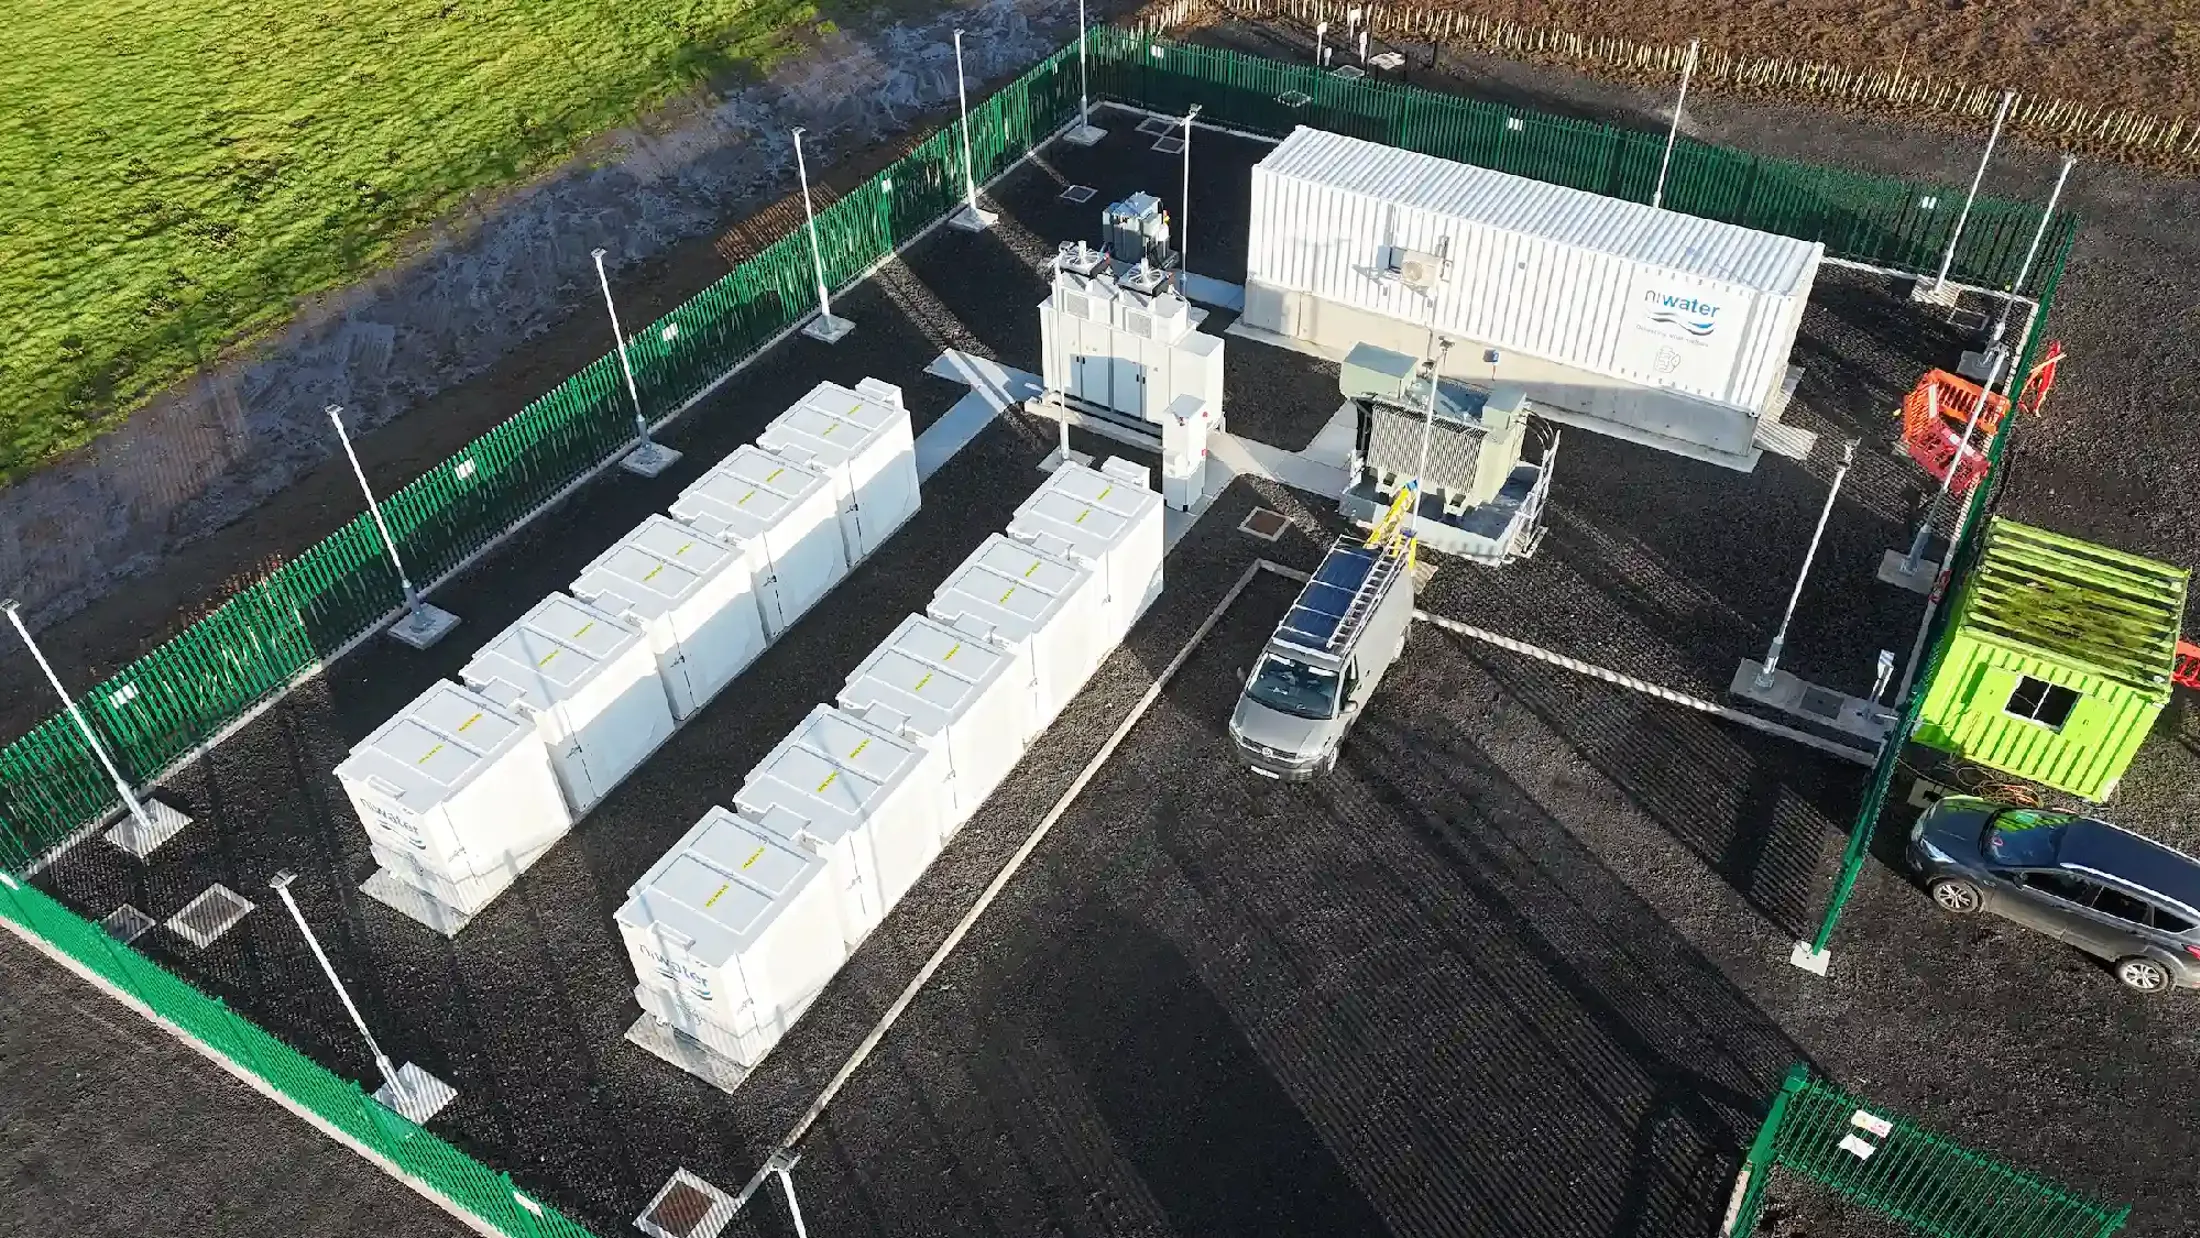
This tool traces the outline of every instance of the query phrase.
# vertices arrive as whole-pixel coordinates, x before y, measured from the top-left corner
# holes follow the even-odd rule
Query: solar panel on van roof
[[[1328,553],[1277,630],[1280,638],[1318,650],[1326,650],[1349,610],[1355,594],[1370,575],[1381,552],[1348,540],[1340,540]]]

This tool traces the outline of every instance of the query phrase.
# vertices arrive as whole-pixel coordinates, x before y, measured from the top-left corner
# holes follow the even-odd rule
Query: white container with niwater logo
[[[641,878],[615,916],[637,978],[636,999],[645,1011],[745,1066],[754,1066],[799,1018],[845,960],[826,861],[762,825],[715,806]]]
[[[655,654],[672,713],[683,720],[701,708],[761,653],[766,641],[751,570],[739,549],[663,516],[653,515],[585,569],[570,588],[576,598],[643,629]]]
[[[911,422],[897,387],[871,381],[852,389],[829,381],[820,383],[766,428],[756,445],[774,454],[806,465],[830,478],[836,500],[846,559],[852,564],[863,561],[920,508],[919,487]]]
[[[392,874],[466,912],[476,911],[510,883],[517,872],[570,829],[573,818],[558,785],[546,747],[532,721],[468,689],[439,681],[354,747],[334,773],[361,818],[376,859]]]

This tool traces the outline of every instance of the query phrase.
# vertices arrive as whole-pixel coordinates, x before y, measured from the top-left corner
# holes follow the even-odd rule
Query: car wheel
[[[2115,973],[2118,980],[2127,988],[2135,992],[2150,994],[2162,992],[2170,988],[2173,982],[2168,968],[2156,960],[2140,956],[2122,959],[2116,964]]]
[[[1979,888],[1965,879],[1945,878],[1932,882],[1929,889],[1935,902],[1944,910],[1953,914],[1964,915],[1975,913],[1983,906],[1983,896]]]

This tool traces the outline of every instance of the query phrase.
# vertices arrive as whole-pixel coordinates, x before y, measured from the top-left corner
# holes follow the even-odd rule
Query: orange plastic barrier
[[[1904,444],[1909,455],[1937,481],[1946,477],[1952,466],[1957,472],[1949,487],[1955,494],[1967,494],[1986,470],[1986,449],[2008,408],[2008,400],[2001,395],[1985,396],[1979,385],[1956,374],[1935,370],[1927,372],[1904,400],[1902,410]],[[2055,382],[2064,353],[2059,342],[2053,342],[2028,376],[2018,399],[2018,410],[2029,415],[2038,414]],[[1968,444],[1963,444],[1964,429],[1983,397],[1987,403]]]

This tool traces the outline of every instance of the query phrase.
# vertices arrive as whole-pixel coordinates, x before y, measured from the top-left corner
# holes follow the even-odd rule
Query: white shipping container
[[[375,854],[398,875],[419,884],[415,869],[455,881],[512,870],[566,834],[573,820],[553,772],[548,751],[532,722],[475,692],[439,681],[354,747],[334,772],[360,816]]]
[[[1418,331],[1431,322],[1429,302],[1395,274],[1406,257],[1446,252],[1450,272],[1435,285],[1435,330],[1756,414],[1781,385],[1824,246],[1301,127],[1254,167],[1248,264],[1248,316],[1265,329],[1311,339],[1308,326],[1268,318],[1319,313],[1319,304],[1280,310],[1268,304],[1278,292],[1410,321]],[[1474,356],[1458,358],[1471,374]]]
[[[985,635],[1015,652],[1016,664],[1010,675],[1031,690],[1036,728],[1043,730],[1083,685],[1098,662],[1102,638],[1094,577],[1085,567],[996,533],[947,577],[926,610],[932,618],[967,632]]]
[[[920,508],[913,430],[905,408],[831,382],[820,382],[802,400],[773,421],[758,439],[758,447],[826,474],[831,479],[838,507],[846,557],[851,564],[864,560]]]
[[[938,780],[941,768],[917,741],[892,734],[830,706],[819,705],[751,771],[735,798],[735,808],[750,819],[763,821],[824,856],[833,870],[845,943],[851,951],[878,924],[936,856],[941,845],[944,795]]]
[[[630,897],[614,915],[637,977],[636,1000],[652,1015],[752,1067],[802,1014],[845,960],[826,861],[761,826],[715,806],[630,889]]]
[[[851,674],[836,700],[842,709],[896,733],[915,736],[944,767],[938,776],[946,792],[942,843],[961,827],[1015,766],[1035,732],[1032,694],[1014,679],[1015,660],[1010,651],[921,615],[911,615]]]
[[[849,565],[840,529],[837,501],[827,476],[749,444],[737,449],[683,492],[669,510],[674,519],[741,547],[750,564],[767,634],[774,640],[847,574]]]
[[[569,590],[576,598],[643,629],[654,652],[673,715],[681,720],[695,713],[753,661],[767,643],[751,570],[740,550],[661,515],[653,515],[583,571]]]
[[[1100,638],[1104,650],[1117,644],[1162,590],[1165,544],[1162,496],[1151,488],[1149,471],[1134,462],[1117,458],[1106,461],[1097,469],[1072,462],[1056,470],[1045,484],[1018,508],[1007,530],[1011,536],[1077,561],[1092,570],[1102,592]]]
[[[674,723],[654,652],[638,629],[563,594],[552,594],[491,640],[461,669],[460,679],[490,699],[534,718],[575,818],[585,814],[669,737]]]

